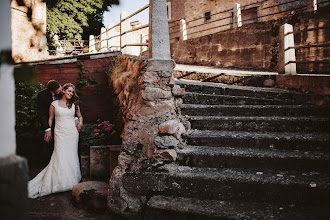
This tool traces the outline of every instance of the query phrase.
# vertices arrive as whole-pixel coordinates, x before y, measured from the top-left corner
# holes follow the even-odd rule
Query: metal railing
[[[245,5],[240,6],[241,10],[242,21],[242,25],[245,25],[249,23],[260,22],[268,21],[277,19],[286,15],[303,11],[307,11],[308,7],[304,2],[297,0],[293,0],[281,3],[271,5],[265,4],[271,0],[264,0],[262,1],[258,1]],[[223,31],[230,29],[234,27],[234,20],[236,19],[234,16],[234,8],[228,9],[211,14],[212,18],[206,21],[205,16],[201,16],[197,18],[186,20],[186,28],[187,34],[189,39],[218,32]],[[181,30],[180,25],[180,19],[176,20],[169,21],[170,36],[170,40],[176,39],[180,39]],[[257,13],[256,17],[251,18],[247,18],[244,16],[244,12],[249,9],[252,9],[256,7]],[[321,1],[318,1],[317,6],[321,8],[328,5],[329,0],[325,0]]]
[[[51,53],[56,53],[62,55],[68,56],[69,55],[76,55],[84,53],[84,51],[85,47],[87,51],[87,45],[88,41],[86,40],[58,40],[54,42],[55,49],[53,49],[47,50]]]
[[[113,50],[114,48],[120,51],[125,48],[128,47],[137,46],[141,47],[141,51],[143,46],[144,47],[148,47],[148,42],[142,43],[144,42],[128,43],[124,42],[122,37],[129,33],[141,30],[149,27],[149,24],[142,25],[138,27],[130,29],[130,30],[123,31],[123,22],[124,22],[136,15],[149,8],[149,4],[124,18],[120,17],[120,22],[117,24],[109,28],[104,31],[99,35],[94,38],[95,42],[95,43],[89,45],[89,49],[95,46],[95,50],[98,51],[104,48],[106,48],[106,50]],[[116,38],[119,38],[119,45],[110,45],[109,41]],[[110,31],[115,29],[119,27],[119,33],[115,35],[111,36],[109,35]],[[103,42],[106,41],[106,46],[102,48]],[[108,35],[108,37],[103,38],[102,35]]]

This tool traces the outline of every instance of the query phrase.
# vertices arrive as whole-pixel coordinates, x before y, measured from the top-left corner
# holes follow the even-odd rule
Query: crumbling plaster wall
[[[179,108],[182,104],[182,97],[185,93],[184,89],[175,84],[172,71],[175,64],[173,60],[157,61],[134,57],[120,56],[117,60],[117,64],[111,76],[111,80],[121,111],[124,123],[124,127],[122,135],[122,148],[118,160],[118,166],[114,171],[110,180],[110,185],[108,201],[109,209],[113,212],[123,215],[131,216],[141,212],[142,208],[147,202],[147,195],[137,195],[125,189],[125,185],[123,181],[126,172],[138,173],[148,171],[152,171],[158,167],[166,163],[175,161],[176,157],[176,149],[184,144],[182,140],[181,135],[190,127],[188,122],[183,121]]]
[[[11,16],[12,48],[12,56],[15,62],[22,62],[45,59],[48,58],[47,44],[46,33],[46,3],[41,0],[24,0],[24,6],[18,5],[17,1],[13,0],[11,3]],[[29,7],[32,13],[29,19]]]

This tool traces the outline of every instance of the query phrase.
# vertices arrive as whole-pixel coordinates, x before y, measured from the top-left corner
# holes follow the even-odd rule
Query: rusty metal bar
[[[137,43],[133,44],[126,44],[121,47],[124,48],[128,46],[148,46],[148,43]]]
[[[146,9],[149,8],[149,4],[145,6],[137,11],[130,15],[125,18],[121,19],[121,23],[122,22],[132,17]]]
[[[123,32],[122,31],[122,35],[132,32],[142,29],[147,28],[145,27],[149,27],[149,24],[145,24],[147,25],[143,25],[139,27],[133,29]]]
[[[287,48],[289,49],[298,49],[305,48],[320,47],[329,47],[330,45],[330,43],[324,43],[322,44],[313,44],[305,45],[301,45],[290,47]]]
[[[300,30],[286,33],[288,34],[286,35],[291,34],[295,34],[304,32],[313,31],[321,29],[330,29],[330,26],[326,26],[322,27],[310,28],[302,30]]]

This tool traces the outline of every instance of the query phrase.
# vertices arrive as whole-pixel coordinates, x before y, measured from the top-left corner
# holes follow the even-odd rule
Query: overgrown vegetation
[[[32,84],[25,82],[17,82],[16,85],[15,99],[16,119],[16,135],[17,145],[19,146],[35,139],[39,139],[42,140],[42,131],[40,123],[38,118],[36,102],[37,94],[40,91],[44,88],[44,84]]]
[[[56,34],[62,39],[68,39],[72,38],[79,39],[83,39],[87,40],[89,37],[89,35],[98,35],[100,30],[103,26],[103,13],[108,10],[109,7],[114,4],[119,4],[119,0],[83,0],[85,1],[77,0],[45,0],[47,5],[47,34],[52,35]]]
[[[85,68],[83,63],[79,63],[79,66],[80,70],[78,74],[78,81],[76,87],[76,92],[78,96],[80,95],[80,91],[83,87],[95,84],[97,84],[97,80],[93,77],[89,77],[86,75]]]

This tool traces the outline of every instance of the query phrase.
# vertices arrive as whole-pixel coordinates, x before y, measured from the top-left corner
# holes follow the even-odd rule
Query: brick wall
[[[106,97],[110,94],[108,89],[106,71],[107,73],[108,68],[114,65],[114,57],[107,57],[109,58],[79,60],[73,63],[51,64],[38,64],[36,67],[37,80],[45,85],[50,79],[55,79],[62,85],[69,82],[73,83],[75,85],[77,84],[78,74],[80,71],[79,63],[83,63],[85,68],[86,76],[93,77],[97,80],[98,84],[82,88],[80,97],[81,103],[81,111],[84,118],[84,123],[94,123],[98,118],[102,119],[113,120],[113,111],[110,103]]]

